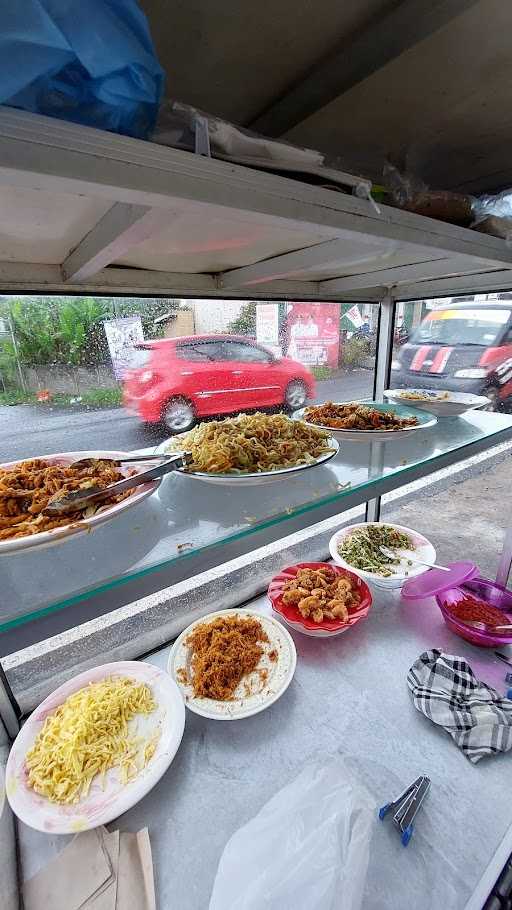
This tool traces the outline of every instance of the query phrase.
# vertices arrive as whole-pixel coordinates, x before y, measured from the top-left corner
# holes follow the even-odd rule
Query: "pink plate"
[[[12,539],[0,540],[0,554],[22,552],[35,547],[47,546],[58,541],[79,533],[89,532],[98,525],[114,517],[148,497],[158,488],[160,480],[153,480],[136,487],[130,496],[118,503],[103,506],[91,517],[36,534]],[[85,457],[118,459],[131,453],[116,451],[99,450],[97,451],[82,451],[61,453],[50,455],[32,455],[27,458],[0,464],[0,468],[6,469],[13,467],[21,462],[38,458],[50,464],[69,465],[73,462]],[[151,464],[142,462],[135,464],[120,465],[120,473],[127,477],[148,469]]]
[[[364,581],[355,574],[341,567],[331,564],[319,562],[297,564],[286,568],[273,578],[269,586],[268,593],[273,609],[289,626],[310,636],[325,637],[340,634],[344,632],[368,615],[372,602],[372,596],[369,588]],[[313,620],[304,618],[296,606],[284,604],[282,598],[285,584],[297,575],[298,570],[303,568],[317,569],[330,568],[338,577],[347,577],[355,584],[361,596],[361,601],[357,608],[349,611],[349,620],[325,620],[317,624]]]

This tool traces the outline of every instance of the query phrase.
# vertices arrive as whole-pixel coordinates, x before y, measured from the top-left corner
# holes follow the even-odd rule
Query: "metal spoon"
[[[57,515],[79,511],[94,503],[102,502],[127,490],[163,476],[174,469],[184,467],[192,461],[192,454],[184,451],[171,456],[161,463],[147,470],[122,480],[103,488],[94,487],[73,491],[55,499],[47,504],[43,511],[47,515]]]
[[[407,553],[407,560],[412,563],[417,565],[421,565],[441,570],[441,571],[450,572],[449,568],[436,564],[434,564],[412,557]],[[386,556],[395,559],[398,554],[391,549],[384,546],[380,546],[379,549]]]
[[[479,630],[491,632],[500,631],[512,631],[512,624],[494,625],[490,625],[479,621],[461,620],[465,625]]]
[[[135,463],[155,461],[164,461],[168,459],[168,454],[132,455],[120,458],[99,457],[89,457],[83,458],[71,463],[68,467],[76,469],[91,467],[95,465],[98,461],[105,462],[116,466],[122,464],[135,462]]]

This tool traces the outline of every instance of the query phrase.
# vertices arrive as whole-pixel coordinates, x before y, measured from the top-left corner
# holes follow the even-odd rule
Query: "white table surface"
[[[455,910],[481,907],[478,884],[494,858],[496,869],[490,869],[491,885],[501,869],[503,853],[511,850],[512,803],[510,799],[511,755],[486,758],[473,767],[447,735],[415,710],[405,681],[409,667],[422,652],[434,646],[466,657],[478,677],[504,692],[506,666],[494,657],[493,651],[468,645],[449,631],[433,601],[406,604],[397,595],[374,591],[374,604],[367,620],[337,638],[319,640],[293,632],[299,658],[294,680],[285,695],[266,712],[238,722],[211,721],[188,712],[182,745],[169,771],[145,799],[109,827],[133,831],[148,825],[153,851],[159,910],[206,910],[218,862],[226,841],[240,826],[250,820],[276,791],[297,775],[307,761],[340,751],[374,796],[376,808],[395,796],[418,775],[425,772],[432,780],[432,788],[417,819],[414,837],[405,850],[391,819],[375,820],[363,910]],[[61,849],[68,838],[43,835],[20,823],[19,840],[23,877],[28,878]],[[165,669],[169,651],[167,647],[147,659]],[[270,609],[263,596],[251,605],[263,611]]]

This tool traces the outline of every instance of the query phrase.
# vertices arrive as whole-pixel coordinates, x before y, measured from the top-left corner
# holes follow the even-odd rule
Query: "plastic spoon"
[[[437,569],[442,570],[440,571],[450,572],[449,568],[434,564],[412,557],[411,557],[408,552],[406,557],[408,561],[414,564],[426,566],[430,568]],[[398,553],[384,546],[380,546],[379,548],[382,553],[389,558],[395,559]]]

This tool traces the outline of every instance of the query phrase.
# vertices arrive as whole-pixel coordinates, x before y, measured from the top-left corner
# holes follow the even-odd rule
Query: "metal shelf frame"
[[[396,301],[487,290],[506,290],[512,287],[512,248],[503,240],[392,208],[375,206],[368,200],[189,153],[0,106],[0,212],[5,211],[2,199],[9,199],[14,217],[0,214],[0,293],[76,293],[277,300],[364,301],[380,304],[380,311],[374,395],[378,401],[389,381]],[[255,595],[274,566],[276,544],[261,534],[257,544],[263,548],[255,565],[254,542],[249,537],[243,565],[209,567],[206,574],[171,587],[4,659],[8,688],[0,686],[0,714],[12,736],[16,726],[11,688],[21,711],[28,711],[50,689],[81,668],[106,657],[137,657],[176,634],[191,618],[168,610],[184,593],[205,612],[213,594],[240,599],[243,590]],[[290,531],[302,534],[301,542],[287,547],[290,558],[304,547],[324,553],[325,541],[310,525],[335,512],[308,512]],[[384,480],[366,509],[369,520],[378,518],[381,494],[397,485]],[[444,459],[451,464],[482,448],[476,445]],[[41,242],[55,236],[54,252],[42,255]],[[73,221],[74,209],[87,204],[88,218]],[[364,500],[355,495],[346,508]]]
[[[212,297],[290,298],[320,300],[379,300],[391,293],[398,300],[458,293],[469,289],[506,289],[512,285],[512,248],[500,239],[382,205],[380,209],[367,200],[205,157],[4,107],[0,109],[0,202],[6,188],[47,211],[49,231],[52,227],[52,196],[71,208],[78,197],[98,207],[98,218],[75,235],[59,261],[42,261],[33,237],[25,241],[24,224],[2,225],[4,235],[16,234],[16,252],[0,263],[0,291],[28,290],[69,293],[74,291]],[[198,248],[204,248],[200,231],[216,222],[224,228],[231,227],[232,235],[217,246],[218,264],[214,252],[207,270],[198,265]],[[130,262],[149,242],[161,248],[157,267],[131,266]],[[180,243],[180,225],[185,217],[197,249]],[[236,237],[244,240],[236,256],[238,268],[228,267]],[[168,260],[181,262],[179,270],[165,269]]]

